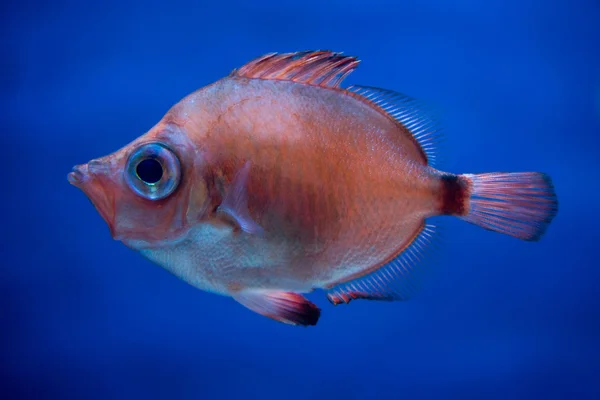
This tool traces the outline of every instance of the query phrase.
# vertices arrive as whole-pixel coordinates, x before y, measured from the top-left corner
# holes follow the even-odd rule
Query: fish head
[[[81,165],[76,165],[68,175],[68,181],[83,191],[108,225],[112,236],[131,247],[139,249],[159,245],[164,242],[177,239],[199,220],[209,206],[210,201],[205,177],[203,175],[203,162],[200,151],[190,141],[183,128],[174,126],[158,126],[116,152]]]

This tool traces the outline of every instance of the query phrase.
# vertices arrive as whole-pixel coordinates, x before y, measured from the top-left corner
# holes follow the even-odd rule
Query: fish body
[[[114,237],[197,288],[233,297],[248,308],[279,321],[301,325],[314,325],[321,311],[300,294],[317,289],[327,289],[330,302],[337,304],[355,299],[397,300],[409,297],[412,273],[432,232],[425,219],[438,215],[454,215],[487,228],[528,240],[539,239],[556,212],[556,198],[549,178],[540,173],[457,175],[439,171],[431,166],[435,128],[433,120],[422,112],[417,102],[405,95],[375,88],[353,87],[343,90],[338,83],[358,65],[357,59],[330,52],[307,52],[290,54],[271,54],[254,60],[228,76],[187,96],[172,108],[152,130],[115,153],[74,169],[68,180],[84,190],[108,224]]]

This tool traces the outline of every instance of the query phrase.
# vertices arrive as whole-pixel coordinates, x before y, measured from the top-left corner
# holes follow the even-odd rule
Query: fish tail
[[[558,203],[554,188],[550,177],[543,173],[535,172],[523,172],[521,173],[492,173],[453,175],[443,175],[442,180],[442,214],[457,216],[466,221],[486,229],[509,235],[527,241],[537,241],[544,234],[558,210]]]

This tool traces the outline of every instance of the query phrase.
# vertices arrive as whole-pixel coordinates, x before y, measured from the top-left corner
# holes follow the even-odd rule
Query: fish
[[[432,217],[448,216],[525,241],[537,241],[544,235],[558,210],[558,199],[550,176],[540,172],[451,173],[436,169],[440,124],[424,103],[400,92],[360,85],[342,87],[342,81],[359,66],[359,58],[328,50],[268,54],[252,60],[213,83],[193,92],[171,107],[158,123],[138,138],[113,153],[73,167],[67,181],[84,192],[108,226],[112,237],[196,288],[229,297],[258,314],[286,324],[301,326],[317,325],[322,310],[305,296],[320,289],[334,306],[357,300],[400,301],[409,299],[420,286],[419,273],[438,228],[429,222]]]

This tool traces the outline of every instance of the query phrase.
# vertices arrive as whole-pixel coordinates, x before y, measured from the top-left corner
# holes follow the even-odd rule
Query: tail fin
[[[484,228],[512,236],[526,241],[538,241],[545,232],[558,210],[558,201],[550,177],[542,173],[534,172],[522,173],[497,173],[467,174],[459,176],[466,184],[466,212],[461,218],[466,221]]]

